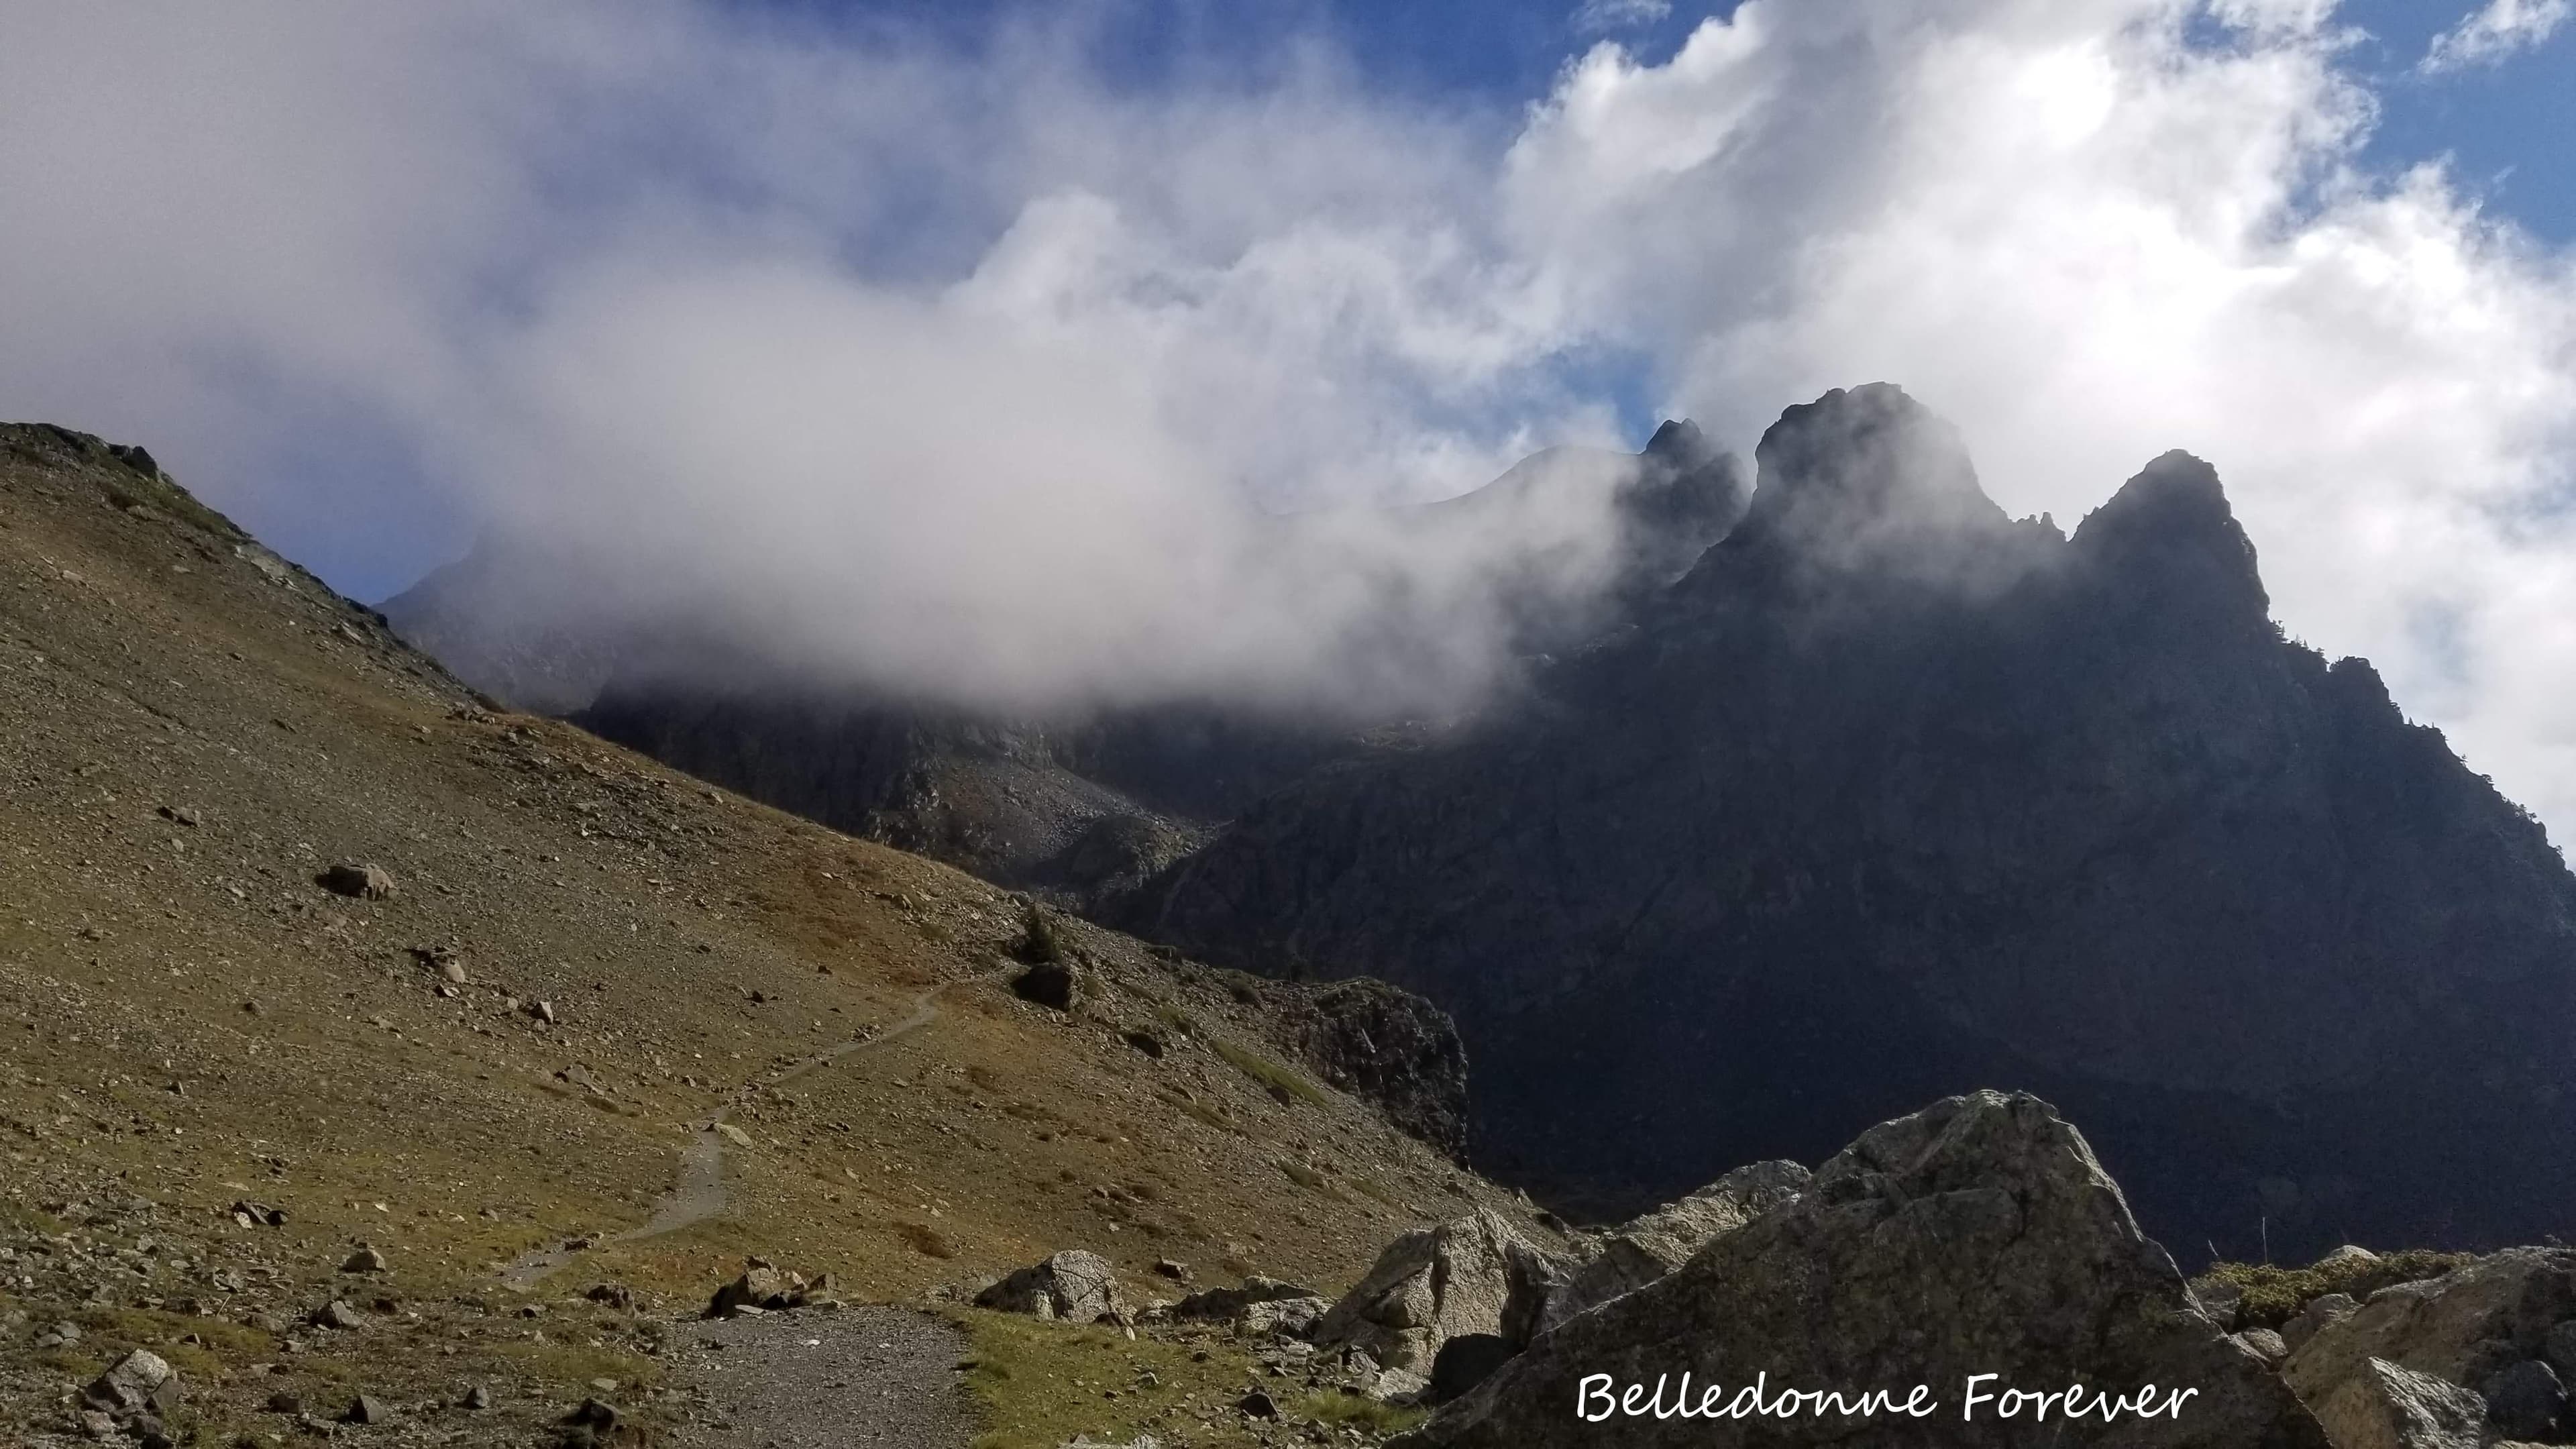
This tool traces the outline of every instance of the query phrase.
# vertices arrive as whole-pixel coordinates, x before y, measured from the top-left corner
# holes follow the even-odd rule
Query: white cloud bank
[[[2464,18],[2456,27],[2434,38],[2419,69],[2428,74],[2439,74],[2499,63],[2519,53],[2546,43],[2576,11],[2576,0],[2492,0]]]
[[[2072,521],[2156,453],[2185,446],[2219,465],[2293,632],[2381,664],[2401,702],[2567,833],[2576,818],[2576,262],[2492,220],[2437,166],[2376,178],[2356,166],[2375,113],[2326,0],[1753,0],[1654,65],[1603,42],[1506,128],[1371,91],[1318,48],[1266,78],[1120,93],[1062,62],[1063,34],[1021,29],[973,57],[669,4],[586,6],[37,8],[0,55],[0,183],[14,227],[0,260],[0,408],[146,440],[219,502],[349,481],[269,473],[300,419],[353,416],[409,445],[472,515],[570,524],[868,676],[974,694],[1349,689],[1370,668],[1470,687],[1490,662],[1472,557],[1421,558],[1382,530],[1350,528],[1329,563],[1275,558],[1243,499],[1299,505],[1459,491],[1540,442],[1605,436],[1612,416],[1581,365],[1607,346],[1640,353],[1661,401],[1743,450],[1783,404],[1858,381],[1895,379],[1959,424],[2000,502]],[[1364,650],[1397,600],[1412,653]]]

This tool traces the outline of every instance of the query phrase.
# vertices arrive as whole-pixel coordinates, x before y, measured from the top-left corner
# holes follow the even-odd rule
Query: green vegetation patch
[[[1222,1334],[1144,1334],[1130,1340],[1122,1330],[954,1307],[945,1313],[972,1340],[964,1386],[985,1427],[973,1449],[1052,1449],[1081,1435],[1123,1443],[1144,1432],[1171,1441],[1174,1429],[1185,1429],[1194,1446],[1248,1446],[1257,1441],[1233,1405],[1256,1380],[1259,1369],[1243,1345]]]
[[[2366,1259],[2327,1260],[2302,1268],[2222,1262],[2210,1266],[2196,1284],[2230,1284],[2241,1290],[2240,1317],[2247,1325],[2277,1327],[2298,1313],[2311,1300],[2332,1293],[2346,1293],[2357,1299],[2396,1284],[2438,1277],[2476,1260],[2475,1254],[2412,1249]]]
[[[1290,1415],[1310,1418],[1335,1428],[1352,1425],[1383,1437],[1408,1430],[1428,1417],[1427,1410],[1396,1406],[1338,1389],[1326,1389],[1303,1394],[1286,1405]]]
[[[1331,1099],[1325,1091],[1290,1068],[1266,1056],[1223,1040],[1213,1040],[1209,1044],[1218,1055],[1284,1103],[1292,1097],[1319,1106],[1329,1105]]]

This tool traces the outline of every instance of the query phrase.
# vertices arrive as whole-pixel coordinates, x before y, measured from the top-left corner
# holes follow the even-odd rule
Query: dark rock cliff
[[[2184,453],[2158,458],[2067,538],[2044,521],[2013,522],[1983,496],[1956,436],[1895,388],[1878,385],[1789,410],[1761,444],[1759,487],[1745,520],[1632,627],[1550,671],[1533,708],[1406,755],[1330,767],[1269,798],[1121,908],[1120,920],[1217,959],[1272,973],[1371,974],[1424,993],[1455,1015],[1480,1074],[1473,1138],[1480,1161],[1604,1210],[1641,1205],[1758,1157],[1813,1158],[1910,1102],[2001,1081],[2045,1092],[2082,1118],[2167,1240],[2241,1255],[2352,1239],[2469,1243],[2550,1231],[2575,1185],[2576,884],[2533,820],[2398,711],[2366,662],[2327,660],[2282,636],[2214,471]]]

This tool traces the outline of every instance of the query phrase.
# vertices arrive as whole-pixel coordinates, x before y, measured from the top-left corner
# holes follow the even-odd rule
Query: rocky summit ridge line
[[[1625,628],[1542,675],[1536,702],[1414,751],[1318,772],[1265,799],[1114,912],[1129,928],[1273,975],[1367,973],[1416,989],[1455,1014],[1479,1073],[1473,1140],[1481,1161],[1576,1203],[1625,1211],[1758,1157],[1812,1158],[1904,1104],[2001,1080],[2045,1092],[2082,1120],[2160,1234],[2238,1257],[2353,1239],[2493,1244],[2556,1230],[2576,1180],[2576,1089],[2564,1044],[2576,1026],[2576,882],[2536,821],[2400,712],[2366,661],[2329,660],[2282,635],[2214,469],[2182,452],[2159,457],[2067,537],[2046,519],[2013,521],[1984,496],[1956,433],[1895,387],[1876,384],[1789,409],[1760,444],[1758,487],[1743,522]]]

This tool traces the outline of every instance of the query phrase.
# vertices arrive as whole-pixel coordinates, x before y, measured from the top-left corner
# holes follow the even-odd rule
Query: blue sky
[[[1732,14],[1735,4],[1673,3],[1660,18],[1604,26],[1577,24],[1577,5],[1565,0],[1253,0],[1219,6],[1200,0],[1133,0],[1112,10],[1092,59],[1126,85],[1148,87],[1167,82],[1176,71],[1229,66],[1257,74],[1290,36],[1330,36],[1374,83],[1402,93],[1508,115],[1542,94],[1570,57],[1606,37],[1656,59],[1670,54],[1703,18]],[[2347,59],[2355,70],[2372,78],[2384,109],[2368,157],[2395,168],[2446,155],[2483,189],[2495,210],[2552,242],[2576,241],[2576,25],[2501,64],[2452,75],[2414,74],[2432,41],[2475,7],[2470,0],[2348,0],[2337,8],[2343,23],[2361,32]],[[973,47],[1001,16],[1028,8],[1016,0],[736,0],[749,8],[800,13],[859,26],[890,23],[943,33],[955,44]]]

